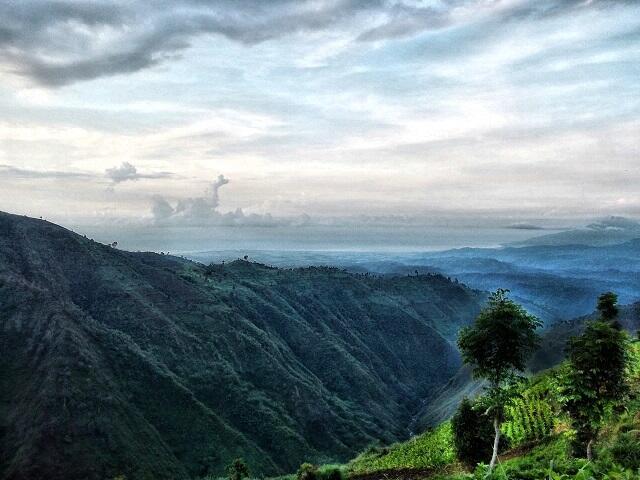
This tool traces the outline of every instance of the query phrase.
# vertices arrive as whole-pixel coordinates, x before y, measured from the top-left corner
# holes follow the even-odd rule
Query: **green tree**
[[[616,294],[612,292],[605,292],[599,296],[597,303],[597,310],[600,316],[600,319],[604,321],[613,322],[617,320],[618,312],[617,304],[618,298]]]
[[[569,413],[576,435],[574,446],[575,453],[579,455],[585,454],[588,459],[592,460],[592,446],[599,427],[608,408],[620,402],[627,391],[625,373],[628,361],[627,336],[616,320],[617,315],[616,296],[609,292],[600,296],[597,307],[600,315],[597,320],[588,322],[583,333],[576,337],[569,339],[567,347],[568,357],[568,367],[560,388],[565,410]]]
[[[452,425],[453,437],[455,447],[458,459],[462,462],[470,466],[474,466],[489,457],[492,452],[492,448],[491,437],[493,433],[493,428],[490,419],[477,408],[474,408],[474,402],[464,397],[451,421]]]
[[[539,344],[539,337],[534,330],[542,324],[537,318],[527,312],[518,304],[508,298],[508,290],[499,289],[490,296],[487,306],[480,312],[473,325],[461,330],[458,337],[458,343],[464,362],[472,366],[474,377],[484,379],[488,382],[486,399],[488,403],[486,412],[492,414],[494,433],[493,452],[489,467],[492,472],[497,460],[504,408],[514,393],[513,386],[518,377],[517,373],[525,370],[527,360]]]
[[[228,465],[226,469],[229,480],[241,480],[250,476],[250,472],[248,467],[245,462],[242,458],[237,458],[229,465]]]

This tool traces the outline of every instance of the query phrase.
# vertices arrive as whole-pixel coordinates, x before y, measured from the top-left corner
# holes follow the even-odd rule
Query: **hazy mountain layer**
[[[613,245],[640,238],[640,223],[629,218],[614,216],[610,216],[598,220],[582,228],[573,229],[562,232],[555,233],[538,236],[522,241],[514,242],[514,245],[521,245],[535,246],[546,245],[551,246],[574,245],[604,246]]]
[[[449,339],[476,315],[483,295],[436,275],[377,278],[326,268],[282,270],[242,261],[208,267],[170,256],[119,251],[74,234],[51,223],[0,213],[0,479],[49,479],[110,478],[121,473],[130,478],[181,478],[220,472],[234,456],[245,456],[255,473],[271,474],[293,470],[301,461],[344,460],[375,439],[390,441],[403,437],[422,400],[446,382],[461,364]]]
[[[262,251],[250,252],[251,256],[261,261],[279,266],[286,265],[330,264],[340,266],[354,272],[367,272],[389,275],[403,275],[419,273],[436,272],[458,279],[472,288],[487,291],[493,291],[498,288],[510,288],[512,298],[550,325],[557,321],[590,314],[599,295],[604,291],[613,290],[619,294],[621,303],[629,304],[640,300],[640,230],[636,239],[617,244],[596,247],[584,245],[535,246],[496,248],[466,248],[437,252],[270,252]],[[192,256],[199,260],[232,257],[234,252],[203,252]],[[628,233],[636,230],[626,228]]]

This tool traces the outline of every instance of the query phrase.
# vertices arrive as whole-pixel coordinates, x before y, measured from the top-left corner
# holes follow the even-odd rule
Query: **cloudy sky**
[[[48,218],[69,226],[121,225],[221,229],[307,228],[311,225],[351,225],[353,229],[393,225],[456,224],[542,226],[611,214],[640,217],[640,0],[217,0],[71,1],[7,0],[0,2],[0,210]]]

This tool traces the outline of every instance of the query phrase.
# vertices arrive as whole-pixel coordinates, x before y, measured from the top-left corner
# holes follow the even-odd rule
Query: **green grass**
[[[349,470],[354,473],[367,473],[379,471],[398,469],[435,469],[457,462],[454,449],[450,422],[445,422],[433,430],[426,432],[403,443],[399,443],[386,447],[374,447],[361,454],[349,464]]]

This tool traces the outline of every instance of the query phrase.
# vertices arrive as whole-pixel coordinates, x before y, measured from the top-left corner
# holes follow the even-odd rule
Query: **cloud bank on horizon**
[[[248,0],[237,1],[167,0],[97,2],[90,0],[26,0],[0,4],[0,209],[72,222],[143,218],[170,225],[301,225],[311,218],[336,223],[351,217],[353,224],[419,222],[421,218],[501,217],[511,229],[533,230],[545,227],[539,220],[610,215],[640,216],[640,81],[640,2],[628,0]],[[217,192],[228,180],[220,172],[234,179],[222,203]]]

